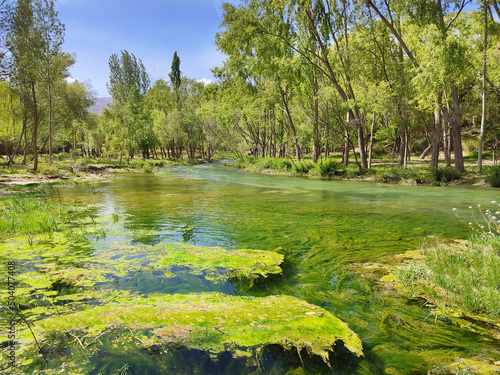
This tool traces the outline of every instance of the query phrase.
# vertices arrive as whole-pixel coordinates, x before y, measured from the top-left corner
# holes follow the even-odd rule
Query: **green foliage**
[[[432,170],[433,176],[435,181],[439,183],[449,183],[453,181],[457,180],[461,178],[461,174],[451,167],[444,167],[435,169]]]
[[[330,159],[326,159],[316,164],[316,168],[323,178],[324,177],[332,177],[336,175],[342,175],[344,172],[344,168],[342,164],[334,160]]]
[[[304,175],[308,174],[310,170],[311,170],[316,166],[310,161],[303,160],[295,163],[294,162],[293,171],[298,174]]]
[[[500,291],[497,286],[500,278],[500,255],[497,249],[498,239],[494,237],[488,237],[482,236],[480,242],[473,238],[468,241],[466,245],[461,247],[457,246],[450,247],[442,246],[427,251],[424,264],[411,264],[399,267],[395,271],[396,275],[412,296],[421,295],[440,306],[444,305],[459,309],[467,314],[482,315],[494,321],[500,319]]]
[[[499,188],[500,186],[500,166],[494,166],[489,168],[488,167],[487,172],[486,181],[491,184],[492,187]]]
[[[0,198],[0,206],[2,213],[0,217],[0,233],[7,233],[12,234],[16,233],[28,235],[41,234],[50,234],[63,228],[66,222],[76,219],[86,212],[85,208],[73,206],[62,206],[58,203],[50,199],[44,200],[37,198],[18,196],[9,196]]]
[[[284,172],[288,172],[293,169],[293,164],[291,160],[287,159],[277,158],[270,158],[267,163],[268,167],[268,168]]]

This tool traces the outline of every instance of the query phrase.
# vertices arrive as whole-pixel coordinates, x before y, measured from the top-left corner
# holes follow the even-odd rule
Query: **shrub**
[[[247,156],[245,155],[240,158],[237,158],[235,162],[232,164],[230,165],[232,166],[239,169],[243,169],[245,168],[253,162],[254,162],[255,158],[251,156]]]
[[[314,164],[310,161],[302,161],[295,163],[293,169],[295,173],[300,174],[307,174],[310,170],[314,168]]]
[[[291,161],[289,159],[275,158],[274,159],[270,159],[269,163],[269,167],[278,171],[288,172],[288,171],[292,170],[293,165]]]
[[[441,168],[438,168],[433,170],[433,175],[436,182],[443,183],[449,183],[452,181],[457,180],[461,178],[461,174],[451,167],[445,167]]]
[[[499,188],[500,186],[500,166],[494,166],[490,168],[489,169],[486,177],[486,181],[491,184],[492,187]]]
[[[336,175],[340,175],[344,173],[344,169],[342,164],[334,160],[330,159],[327,159],[318,163],[317,162],[316,168],[323,178],[324,177],[331,177]]]

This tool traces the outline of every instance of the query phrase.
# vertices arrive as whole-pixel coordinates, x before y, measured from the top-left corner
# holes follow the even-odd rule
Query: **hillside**
[[[94,103],[90,108],[89,106],[89,111],[96,114],[101,115],[103,111],[107,106],[112,104],[113,100],[111,97],[104,97],[102,98],[97,98]]]

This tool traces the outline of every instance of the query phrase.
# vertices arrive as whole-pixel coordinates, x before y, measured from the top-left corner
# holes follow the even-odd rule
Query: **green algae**
[[[141,245],[124,245],[116,244],[95,255],[93,259],[95,268],[102,267],[118,275],[131,270],[143,268],[160,268],[169,270],[174,266],[180,266],[187,267],[192,273],[199,274],[207,273],[212,278],[231,278],[252,280],[258,277],[265,277],[270,274],[280,274],[282,271],[279,265],[283,262],[284,256],[276,252],[268,251],[243,249],[230,251],[217,247],[205,247],[182,243],[162,243],[155,246]]]
[[[41,339],[56,332],[71,332],[77,343],[86,347],[96,342],[93,338],[102,336],[108,331],[118,328],[124,333],[129,329],[135,332],[140,332],[140,340],[145,346],[171,344],[185,347],[198,348],[214,354],[229,350],[234,356],[249,356],[269,345],[280,345],[286,350],[303,351],[321,357],[325,363],[329,364],[329,355],[340,341],[354,356],[363,356],[361,340],[346,324],[325,310],[293,297],[287,296],[272,296],[261,298],[229,296],[219,293],[203,293],[184,295],[150,295],[146,297],[129,295],[127,303],[110,303],[105,305],[39,320],[35,327],[36,334]],[[120,342],[121,338],[116,336],[115,341]]]

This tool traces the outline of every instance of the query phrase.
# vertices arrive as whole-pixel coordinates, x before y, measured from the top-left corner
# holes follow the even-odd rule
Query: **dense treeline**
[[[411,156],[430,157],[432,165],[437,166],[440,157],[458,172],[464,171],[463,156],[476,152],[480,171],[483,152],[492,152],[495,160],[499,142],[500,56],[499,22],[500,8],[497,0],[486,0],[475,3],[465,0],[322,0],[248,0],[237,6],[225,3],[221,29],[215,39],[218,47],[227,57],[223,66],[212,69],[218,82],[206,85],[182,75],[179,55],[174,54],[168,80],[161,79],[152,84],[141,60],[126,50],[109,58],[110,78],[108,88],[114,103],[99,116],[89,115],[87,108],[93,99],[91,89],[84,84],[65,80],[75,58],[62,51],[64,27],[57,18],[53,0],[2,0],[1,4],[2,30],[1,40],[0,127],[1,152],[12,162],[16,154],[32,155],[36,171],[38,153],[64,150],[93,157],[152,158],[212,157],[218,150],[264,157],[292,157],[299,160],[310,154],[314,162],[333,153],[342,153],[344,166],[354,160],[362,168],[370,168],[374,156],[387,155],[397,158],[399,167],[405,167]]]
[[[355,149],[359,154],[360,167],[369,168],[373,153],[393,154],[403,167],[412,153],[432,154],[432,164],[437,165],[440,151],[449,165],[453,164],[458,173],[463,171],[463,144],[470,150],[478,150],[480,162],[483,142],[489,150],[496,150],[498,142],[497,126],[499,117],[500,70],[498,28],[499,7],[497,1],[483,1],[473,7],[470,1],[420,0],[411,1],[283,0],[275,1],[247,0],[243,6],[224,5],[223,31],[215,37],[219,48],[229,56],[223,67],[217,70],[223,91],[229,91],[242,110],[237,126],[254,153],[264,156],[283,156],[293,151],[297,159],[311,151],[314,162],[332,151],[343,151],[345,165]]]
[[[28,154],[32,156],[34,171],[38,169],[38,155],[40,151],[49,153],[49,162],[51,164],[55,141],[59,149],[68,149],[76,143],[82,124],[92,122],[86,109],[93,103],[92,92],[86,85],[78,82],[69,83],[66,79],[69,75],[68,68],[76,62],[71,55],[62,51],[65,27],[58,19],[54,6],[54,0],[22,0],[14,1],[3,0],[0,4],[1,27],[0,42],[0,143],[1,153],[6,156],[10,165],[18,153],[23,152],[23,163],[27,163]]]

